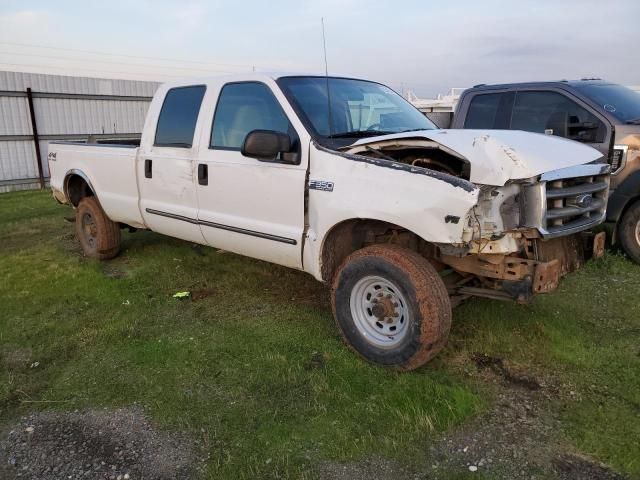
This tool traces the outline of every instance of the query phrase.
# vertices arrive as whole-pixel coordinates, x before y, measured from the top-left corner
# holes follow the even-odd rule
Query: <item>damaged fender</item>
[[[318,279],[322,279],[320,261],[323,242],[333,227],[347,220],[356,219],[368,219],[388,222],[414,233],[430,243],[458,244],[462,242],[465,218],[468,212],[478,202],[479,188],[463,179],[422,168],[413,167],[398,163],[356,155],[343,154],[312,144],[310,150],[310,157],[312,177],[309,181],[308,223],[303,254],[305,267]],[[316,188],[315,185],[328,185],[332,188]]]

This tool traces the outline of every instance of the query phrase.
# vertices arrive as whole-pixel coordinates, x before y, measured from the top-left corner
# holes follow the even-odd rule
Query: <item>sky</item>
[[[206,76],[251,71],[324,72],[321,18],[325,21],[328,73],[382,81],[403,94],[410,90],[422,97],[430,97],[454,87],[468,87],[476,84],[599,77],[627,85],[640,85],[640,0],[481,0],[475,1],[383,0],[232,0],[108,0],[102,1],[0,0],[0,70],[7,70],[98,77],[166,81],[187,76]]]

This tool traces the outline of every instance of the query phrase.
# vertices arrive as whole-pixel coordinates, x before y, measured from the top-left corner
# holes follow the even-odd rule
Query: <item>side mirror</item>
[[[291,151],[291,140],[288,134],[269,130],[253,130],[247,134],[241,148],[242,155],[249,157],[255,158],[261,161],[273,161],[282,153],[287,153]]]

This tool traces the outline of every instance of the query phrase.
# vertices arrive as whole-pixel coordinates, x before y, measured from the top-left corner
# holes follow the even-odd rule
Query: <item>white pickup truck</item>
[[[330,285],[334,317],[348,344],[369,361],[407,371],[425,363],[443,349],[450,328],[453,305],[470,296],[526,301],[534,294],[553,290],[563,274],[578,267],[586,257],[602,252],[603,236],[584,233],[604,220],[609,180],[607,166],[598,150],[560,138],[517,131],[440,130],[400,96],[381,84],[355,79],[317,76],[248,74],[240,76],[171,83],[160,87],[151,103],[139,145],[52,142],[48,156],[54,197],[77,208],[76,232],[86,256],[108,260],[120,251],[120,228],[145,229],[301,270]]]

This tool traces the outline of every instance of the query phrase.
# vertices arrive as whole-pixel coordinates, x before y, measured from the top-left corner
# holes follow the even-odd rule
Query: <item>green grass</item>
[[[552,375],[564,394],[574,392],[568,400],[561,395],[553,402],[556,412],[563,422],[563,435],[582,453],[593,456],[635,476],[640,475],[640,355],[640,268],[619,254],[610,252],[602,259],[588,264],[585,268],[566,277],[556,293],[538,297],[533,305],[497,304],[482,301],[463,305],[456,313],[456,326],[453,338],[463,350],[483,352],[506,358],[514,365],[542,376]]]
[[[35,408],[75,409],[143,404],[162,427],[186,431],[203,440],[211,455],[207,473],[213,478],[311,478],[316,465],[325,460],[354,461],[376,455],[421,465],[431,437],[473,417],[491,404],[491,388],[471,376],[470,354],[478,351],[499,356],[536,374],[553,376],[580,394],[580,401],[555,400],[567,443],[629,474],[640,475],[639,454],[636,439],[640,438],[640,303],[640,268],[614,253],[567,278],[557,293],[540,297],[530,306],[473,300],[456,310],[450,344],[440,357],[415,373],[398,374],[365,363],[343,346],[330,313],[327,289],[308,275],[208,248],[194,249],[190,244],[147,232],[124,234],[124,253],[110,262],[100,263],[83,259],[73,239],[73,225],[64,220],[73,210],[58,205],[44,192],[19,192],[0,196],[0,421],[8,421]],[[197,294],[198,300],[176,300],[171,294],[185,289]]]

